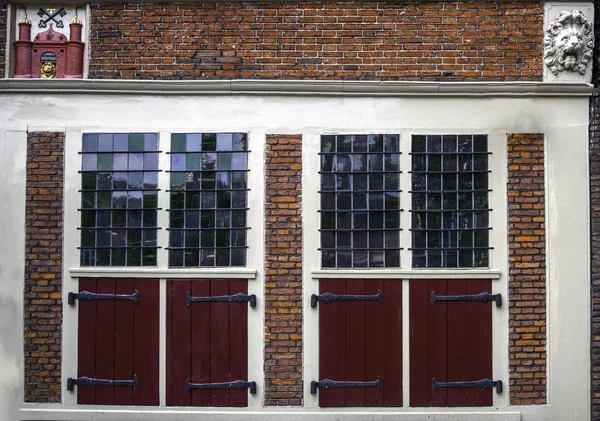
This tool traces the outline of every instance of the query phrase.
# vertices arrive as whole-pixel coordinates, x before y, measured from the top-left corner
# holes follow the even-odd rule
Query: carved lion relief
[[[544,60],[546,64],[555,75],[559,72],[566,70],[577,72],[581,74],[585,74],[588,63],[593,56],[594,35],[591,23],[580,11],[576,10],[572,12],[562,11],[557,15],[556,19],[550,22],[545,32],[544,45]]]

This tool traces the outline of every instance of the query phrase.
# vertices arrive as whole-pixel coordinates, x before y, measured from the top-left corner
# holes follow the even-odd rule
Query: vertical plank
[[[344,345],[346,336],[345,327],[345,306],[343,302],[333,302],[329,304],[319,303],[319,320],[320,330],[319,334],[320,340],[320,357],[319,364],[320,380],[326,379],[337,380],[346,380],[345,365],[346,354]],[[345,388],[337,388],[328,390],[319,389],[319,401],[321,407],[343,407],[346,403],[346,392]],[[335,294],[345,294],[345,285],[343,280],[329,279],[322,279],[320,282],[320,294],[327,292]]]
[[[495,303],[485,303],[471,302],[467,304],[467,340],[469,345],[466,351],[466,359],[467,365],[466,369],[468,380],[480,380],[484,378],[492,378],[492,313],[495,309]],[[495,389],[469,389],[466,400],[466,406],[491,406],[493,402],[493,393],[495,393]],[[467,282],[467,294],[478,294],[482,292],[491,292],[491,280],[475,280]]]
[[[384,368],[384,360],[381,355],[384,355],[384,304],[379,305],[375,302],[366,302],[365,308],[366,312],[365,317],[365,323],[366,327],[365,336],[365,377],[368,382],[376,379],[378,375],[382,380],[382,388],[380,392],[373,388],[365,388],[364,392],[365,400],[365,406],[370,407],[379,407],[384,405],[384,393],[387,377]],[[375,295],[380,289],[383,294],[383,301],[385,302],[386,297],[382,280],[367,280],[365,286],[365,295]]]
[[[189,312],[191,313],[191,337],[190,341],[191,345],[191,368],[189,376],[194,383],[210,383],[210,337],[211,333],[210,326],[210,303],[200,303],[191,304]],[[210,406],[210,390],[206,389],[197,389],[191,391],[191,406]],[[191,280],[191,290],[192,296],[199,296],[203,297],[210,296],[210,280]]]
[[[159,405],[159,366],[159,285],[158,280],[142,279],[135,279],[135,287],[139,292],[139,300],[134,310],[134,372],[139,376],[138,390],[133,392],[133,405]]]
[[[227,382],[229,378],[230,361],[229,346],[229,308],[231,304],[227,303],[211,303],[211,338],[210,342],[211,350],[211,382]],[[228,407],[230,394],[229,390],[219,389],[211,389],[211,406],[216,407]],[[221,279],[211,280],[211,296],[218,296],[229,295],[229,280]]]
[[[117,300],[115,303],[115,379],[120,380],[129,380],[133,378],[133,360],[134,348],[133,344],[134,330],[134,302],[127,300]],[[130,405],[133,403],[132,398],[133,388],[125,387],[119,387],[114,394],[114,405]],[[133,279],[116,279],[115,294],[130,295],[134,293],[135,287]]]
[[[174,406],[173,389],[173,328],[174,324],[173,317],[173,281],[168,280],[166,284],[166,406]]]
[[[105,379],[114,380],[115,372],[115,300],[101,300],[97,302],[97,324],[96,347],[96,377],[100,379]],[[96,386],[96,404],[103,405],[114,405],[114,386]],[[115,294],[115,281],[112,277],[97,280],[97,292],[101,294]]]
[[[171,336],[171,353],[167,355],[167,360],[170,367],[171,374],[171,383],[166,386],[172,390],[172,406],[191,406],[191,395],[185,391],[186,379],[190,377],[191,369],[191,312],[186,306],[186,294],[191,291],[191,283],[187,280],[168,280],[168,289],[170,293],[169,301],[171,302],[172,311],[171,316],[167,323],[169,331],[166,335]]]
[[[433,393],[431,386],[432,378],[444,382],[448,381],[447,370],[447,310],[448,306],[447,302],[439,302],[433,307],[429,298],[429,310],[428,330],[429,344],[427,352],[429,361],[428,383],[430,384],[429,390],[429,406],[443,407],[447,405],[447,388],[439,388]],[[447,295],[447,281],[443,280],[428,280],[429,288],[428,295],[430,298],[432,290],[438,295]]]
[[[410,320],[410,399],[410,407],[425,407],[430,406],[429,395],[431,388],[431,378],[429,377],[428,356],[428,334],[430,298],[430,291],[427,281],[417,281],[410,281],[409,285],[410,291],[410,306],[409,310]]]
[[[454,382],[472,380],[467,377],[466,366],[466,358],[467,348],[473,345],[468,343],[466,335],[467,317],[467,302],[461,301],[448,303],[448,381]],[[469,389],[461,388],[450,388],[447,390],[448,402],[448,406],[453,407],[460,407],[465,406],[468,392]],[[447,295],[462,295],[467,294],[467,281],[463,280],[448,280]]]
[[[97,301],[77,301],[78,311],[78,367],[77,376],[96,377],[95,363],[96,357],[96,327]],[[95,404],[95,386],[89,386],[87,387],[77,387],[77,400],[78,404]],[[82,278],[79,281],[79,292],[87,291],[94,293],[97,291],[96,279]]]
[[[230,304],[230,376],[229,381],[242,380],[248,380],[248,314],[249,304],[235,304]],[[230,406],[235,407],[244,407],[248,406],[248,390],[230,390]],[[248,290],[247,284],[248,280],[230,280],[230,296],[239,293],[247,294]]]
[[[348,332],[345,339],[345,369],[347,381],[369,381],[375,379],[365,379],[365,301],[357,301],[355,302],[346,302],[345,308],[346,314],[346,332]],[[348,388],[346,391],[346,406],[351,407],[361,407],[365,405],[365,388]],[[349,279],[345,281],[346,285],[346,294],[351,295],[365,295],[365,280]]]
[[[384,406],[389,407],[397,407],[402,406],[402,295],[402,280],[385,280],[383,290],[384,320],[383,331],[385,332],[384,337],[384,350],[383,355],[384,363],[385,381],[383,390],[384,394]]]

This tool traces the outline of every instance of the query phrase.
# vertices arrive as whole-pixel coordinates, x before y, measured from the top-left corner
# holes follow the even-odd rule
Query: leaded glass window
[[[488,140],[486,135],[413,135],[411,156],[412,164],[411,172],[412,184],[412,222],[411,226],[412,248],[412,266],[416,268],[477,268],[489,266],[489,217],[488,154]]]
[[[84,266],[156,266],[157,233],[158,163],[158,136],[153,133],[95,133],[83,135],[81,182],[81,231],[80,264]]]
[[[320,234],[321,238],[322,266],[326,268],[359,268],[400,267],[400,242],[399,238],[400,224],[400,166],[399,135],[379,134],[376,135],[325,135],[321,137],[321,172],[320,205],[321,221]]]
[[[169,267],[207,267],[246,266],[247,232],[247,184],[248,160],[247,135],[242,133],[191,133],[189,134],[173,134],[171,138],[171,155],[169,229]]]

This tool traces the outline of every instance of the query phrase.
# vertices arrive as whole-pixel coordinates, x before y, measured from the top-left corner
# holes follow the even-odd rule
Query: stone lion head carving
[[[550,22],[545,32],[544,45],[544,60],[546,64],[555,75],[559,72],[566,70],[578,72],[585,75],[587,65],[593,54],[594,37],[592,25],[590,21],[584,17],[580,11],[576,10],[572,12],[562,11],[557,15],[556,19]]]

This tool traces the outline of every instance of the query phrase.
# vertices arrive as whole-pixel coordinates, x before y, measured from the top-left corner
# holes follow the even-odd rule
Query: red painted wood
[[[230,357],[229,348],[229,319],[230,303],[220,303],[210,303],[211,309],[211,339],[210,343],[211,361],[211,382],[229,382]],[[211,389],[211,406],[216,407],[227,407],[230,403],[230,394],[229,390],[219,389]],[[211,296],[218,296],[229,295],[229,281],[218,279],[216,280],[211,280]]]
[[[133,405],[159,405],[159,387],[158,383],[159,371],[159,287],[158,280],[142,279],[137,279],[134,286],[139,292],[139,300],[134,310],[134,372],[139,378],[138,390],[133,392]]]
[[[115,301],[111,300],[98,300],[97,305],[96,349],[96,377],[100,379],[104,379],[115,380]],[[114,386],[96,386],[96,404],[101,405],[110,405],[114,404]],[[97,284],[97,292],[101,294],[115,294],[115,280],[111,278],[109,279],[98,279]]]
[[[345,339],[345,369],[347,381],[370,381],[375,379],[365,379],[365,351],[366,347],[365,334],[365,301],[345,302],[346,312],[345,329],[347,333]],[[348,388],[346,391],[346,406],[357,407],[361,407],[365,405],[365,388]],[[338,281],[346,283],[346,294],[351,295],[365,295],[365,280],[350,279],[345,281]]]
[[[383,283],[383,290],[384,322],[383,326],[384,336],[384,350],[383,354],[384,364],[384,372],[382,376],[384,380],[382,391],[384,395],[384,406],[389,407],[393,407],[402,406],[402,282],[399,280],[385,280]]]
[[[172,401],[167,405],[174,406],[190,406],[191,402],[191,395],[185,391],[186,379],[190,378],[191,368],[191,312],[186,306],[186,295],[188,291],[191,292],[191,282],[187,280],[169,280],[167,288],[169,292],[168,301],[171,301],[172,311],[170,317],[167,321],[167,336],[170,336],[171,346],[171,353],[167,353],[167,370],[172,372],[171,379],[167,379],[167,389],[171,389]]]
[[[173,406],[173,363],[173,296],[173,281],[167,281],[166,286],[166,406]]]
[[[422,407],[429,406],[429,396],[431,388],[431,377],[429,377],[428,340],[429,323],[430,291],[427,281],[410,281],[409,288],[410,346],[410,407]]]
[[[339,381],[346,380],[345,365],[346,354],[345,350],[346,326],[345,320],[346,316],[345,302],[333,302],[329,304],[319,303],[320,349],[320,357],[319,380],[329,379]],[[318,389],[320,407],[342,407],[346,405],[346,388],[335,388],[330,390]],[[335,294],[345,294],[345,285],[343,281],[331,279],[322,279],[320,283],[320,294],[327,292]]]
[[[467,349],[469,345],[466,335],[467,323],[467,302],[463,302],[457,301],[448,305],[448,333],[447,337],[448,351],[448,381],[468,381],[466,370]],[[447,388],[448,406],[460,407],[467,405],[467,397],[469,389],[461,388]],[[466,287],[467,281],[463,280],[452,280],[447,282],[447,295],[463,295],[467,291]]]
[[[248,314],[249,304],[240,304],[232,303],[230,307],[230,376],[229,381],[242,380],[248,380]],[[230,390],[230,406],[235,407],[246,407],[248,404],[248,390]],[[239,293],[248,294],[247,280],[230,280],[230,296]]]
[[[192,353],[191,354],[191,370],[189,376],[194,383],[210,383],[210,347],[209,347],[211,336],[210,326],[211,314],[210,304],[206,303],[195,303],[190,306],[189,312],[191,313],[191,329],[189,333]],[[211,402],[210,396],[211,394],[210,390],[204,389],[196,389],[191,391],[191,406],[210,406]],[[210,280],[194,280],[190,282],[191,284],[191,290],[192,296],[210,296]]]
[[[120,380],[128,380],[132,379],[134,374],[133,365],[134,345],[133,341],[134,335],[134,309],[135,303],[128,300],[117,300],[115,303],[115,379]],[[120,387],[115,389],[114,396],[114,405],[132,405],[133,401],[132,398],[133,392],[132,388],[126,387]],[[134,293],[135,287],[133,279],[116,279],[115,292],[117,294],[130,295]]]
[[[365,377],[367,381],[371,381],[380,376],[383,382],[381,391],[378,391],[374,388],[364,388],[365,406],[370,407],[378,407],[384,405],[384,392],[386,385],[386,374],[384,370],[384,337],[384,308],[385,304],[379,305],[375,302],[367,301],[365,305],[366,312],[365,317]],[[379,289],[383,294],[383,302],[385,303],[386,297],[382,280],[367,280],[365,286],[365,295],[376,295]]]
[[[447,310],[448,304],[445,302],[439,302],[434,306],[430,305],[430,312],[428,324],[429,347],[428,345],[429,372],[428,379],[431,384],[431,379],[435,377],[437,381],[448,381],[447,368],[447,333],[448,329],[447,318]],[[447,406],[447,389],[443,388],[438,388],[434,393],[430,386],[429,391],[429,396],[430,406]],[[435,291],[437,295],[447,295],[447,281],[431,280],[427,281],[430,287],[429,291]]]
[[[97,301],[78,301],[75,303],[78,307],[78,364],[77,377],[84,376],[92,378],[96,378],[96,309]],[[96,400],[95,391],[95,386],[89,386],[87,387],[76,387],[78,404],[95,404]],[[86,291],[95,293],[97,288],[96,279],[84,278],[79,279],[79,292]]]

